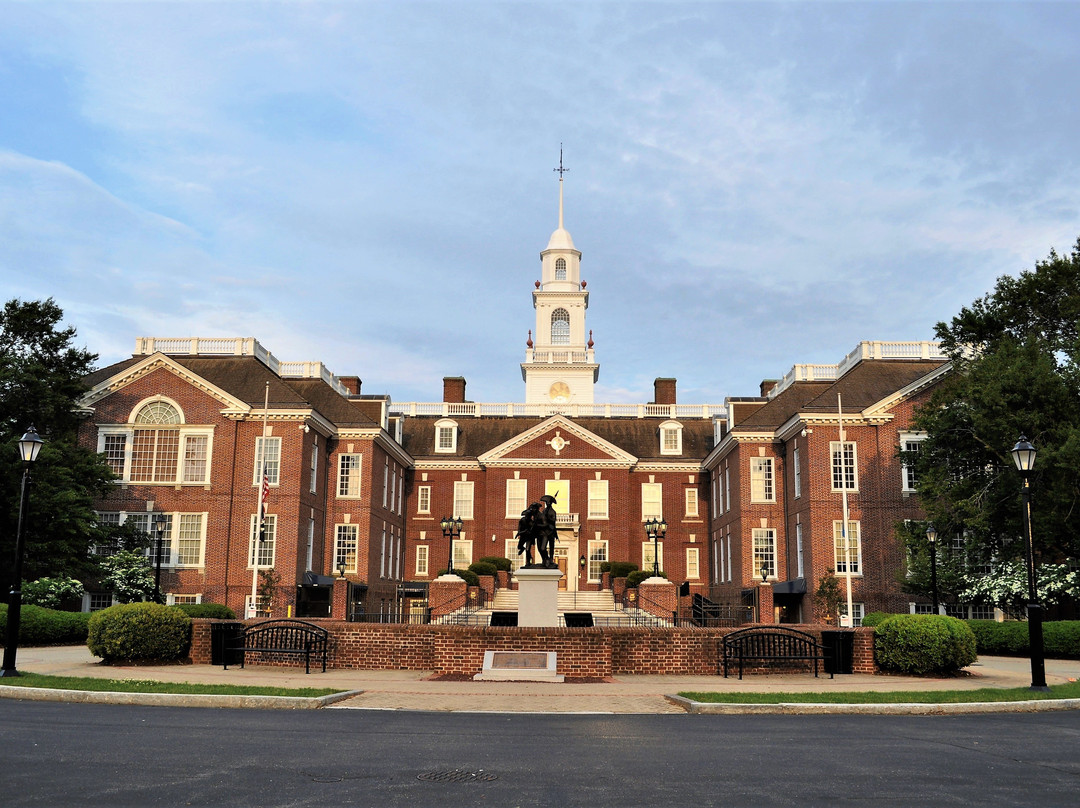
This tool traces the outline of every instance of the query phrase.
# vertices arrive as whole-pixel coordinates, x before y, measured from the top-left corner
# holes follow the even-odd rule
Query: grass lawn
[[[964,691],[898,691],[876,692],[813,692],[809,693],[681,692],[677,694],[694,702],[707,703],[773,704],[786,703],[816,703],[839,704],[945,703],[1001,702],[1052,699],[1069,699],[1080,698],[1080,682],[1053,686],[1049,693],[1033,691],[1026,687],[1004,689],[998,688],[986,688]]]
[[[41,688],[109,692],[205,695],[272,696],[303,697],[308,698],[324,696],[339,692],[336,688],[298,688],[294,689],[260,686],[242,686],[211,684],[199,684],[137,680],[55,676],[21,672],[19,676],[0,679],[0,685]]]

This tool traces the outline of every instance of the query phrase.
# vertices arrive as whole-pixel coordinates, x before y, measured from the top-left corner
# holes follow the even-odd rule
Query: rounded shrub
[[[449,573],[459,577],[466,581],[469,586],[479,586],[479,579],[476,573],[468,569],[453,569]],[[439,576],[447,574],[446,569],[439,572]]]
[[[860,624],[864,627],[875,627],[879,625],[885,620],[895,615],[891,613],[876,611],[868,613],[862,620]]]
[[[1075,659],[1080,658],[1080,621],[1056,621],[1044,623],[1044,644],[1046,655],[1052,658]]]
[[[609,567],[612,579],[628,577],[630,573],[638,570],[638,565],[631,562],[611,561]]]
[[[894,615],[883,621],[875,630],[875,659],[883,670],[917,675],[954,672],[971,664],[977,659],[975,635],[965,622],[955,618],[938,615]]]
[[[633,570],[627,576],[627,587],[636,587],[644,580],[653,577],[653,574],[651,570]],[[658,572],[660,577],[666,578],[666,574],[662,571]]]
[[[191,619],[179,609],[153,603],[134,603],[116,605],[93,614],[89,622],[87,645],[91,653],[106,661],[149,660],[166,662],[181,659],[188,654],[191,641]]]
[[[204,603],[199,604],[177,604],[173,608],[180,610],[189,617],[194,618],[227,619],[236,619],[236,613],[230,608],[222,604]]]
[[[482,560],[473,563],[467,569],[479,576],[495,576],[498,568],[493,564]]]
[[[61,611],[23,604],[20,609],[19,646],[34,646],[84,643],[87,638],[89,613]],[[0,604],[0,642],[6,643],[7,604]]]
[[[510,559],[505,557],[493,556],[486,556],[481,558],[477,561],[493,564],[498,571],[510,572],[512,567]]]

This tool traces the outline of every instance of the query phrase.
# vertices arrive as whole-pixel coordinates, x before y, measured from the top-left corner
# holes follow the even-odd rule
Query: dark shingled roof
[[[816,398],[834,384],[828,381],[822,382],[795,382],[746,418],[732,427],[732,431],[750,430],[766,428],[773,429],[780,426],[801,410],[807,402]]]

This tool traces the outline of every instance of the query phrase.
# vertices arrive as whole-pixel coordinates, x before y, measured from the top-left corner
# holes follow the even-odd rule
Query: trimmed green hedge
[[[619,561],[613,561],[611,562],[605,562],[601,564],[601,571],[610,571],[612,579],[618,578],[627,577],[633,572],[639,570],[638,565],[631,562]],[[606,563],[607,569],[603,569]]]
[[[861,626],[866,627],[875,627],[881,624],[886,619],[893,616],[893,614],[884,612],[876,611],[878,612],[871,612],[864,617],[861,622]]]
[[[985,620],[969,621],[969,624],[975,635],[979,653],[990,655],[1013,656],[1026,656],[1030,654],[1029,641],[1029,629],[1027,621],[1014,621],[1000,622]],[[1080,659],[1080,621],[1054,621],[1043,624],[1044,646],[1045,655],[1050,658],[1073,659]]]
[[[476,573],[468,569],[453,569],[451,573],[463,579],[470,586],[479,586],[479,579]],[[446,574],[446,570],[441,570],[439,573],[440,576]]]
[[[90,619],[87,645],[91,653],[107,662],[134,660],[174,661],[187,656],[191,640],[191,618],[176,608],[153,603],[119,604],[93,614]]]
[[[631,572],[627,576],[627,586],[631,588],[636,587],[644,580],[645,580],[654,576],[651,570],[636,570]],[[662,571],[658,572],[660,577],[666,578],[666,574]]]
[[[20,610],[19,646],[33,646],[71,644],[81,644],[87,640],[89,613],[61,611],[23,604]],[[7,604],[0,604],[0,643],[6,644]]]
[[[236,613],[230,608],[221,604],[205,603],[199,604],[176,604],[173,608],[178,609],[191,618],[230,619],[236,619]]]
[[[467,569],[479,576],[495,576],[497,571],[496,565],[483,561],[478,561],[471,564]]]
[[[491,556],[487,556],[479,558],[478,561],[494,565],[497,570],[501,571],[510,572],[512,567],[510,559],[505,557]]]
[[[875,659],[883,670],[917,675],[954,672],[971,664],[977,660],[975,635],[965,622],[955,618],[938,615],[895,615],[883,621],[875,630]]]

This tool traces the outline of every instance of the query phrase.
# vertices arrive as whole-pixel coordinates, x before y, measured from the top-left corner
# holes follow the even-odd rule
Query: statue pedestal
[[[519,586],[518,627],[554,627],[558,625],[558,609],[557,605],[558,583],[564,574],[558,569],[529,569],[521,568],[514,574]]]

